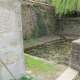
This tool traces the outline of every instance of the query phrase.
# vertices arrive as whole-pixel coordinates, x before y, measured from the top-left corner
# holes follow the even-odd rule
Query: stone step
[[[70,68],[69,66],[61,75],[58,79],[55,80],[77,80],[78,76],[78,71],[75,70]]]

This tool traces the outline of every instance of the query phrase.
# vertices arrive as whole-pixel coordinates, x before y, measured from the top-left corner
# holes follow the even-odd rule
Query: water
[[[38,46],[27,49],[25,49],[25,53],[36,56],[42,58],[49,60],[56,60],[54,59],[61,61],[60,63],[63,63],[68,64],[70,57],[71,52],[71,48],[72,40],[60,39],[61,40],[56,40],[40,45],[38,45]]]

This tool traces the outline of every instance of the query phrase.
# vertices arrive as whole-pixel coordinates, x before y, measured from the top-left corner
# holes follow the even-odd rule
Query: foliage
[[[47,35],[47,31],[45,23],[43,19],[43,16],[42,16],[40,11],[38,11],[36,12],[35,10],[36,18],[37,18],[36,25],[33,26],[35,27],[31,29],[31,34],[27,34],[23,36],[24,41],[25,40],[29,40],[27,39],[38,37],[42,37],[46,35]]]
[[[38,27],[37,33],[38,35],[38,37],[43,37],[41,36],[47,35],[47,31],[45,23],[43,20],[43,18],[40,12],[36,12],[36,15],[37,19],[36,23]]]
[[[54,6],[56,14],[59,14],[61,16],[63,14],[67,14],[69,12],[74,12],[72,11],[80,12],[80,0],[47,0],[47,3],[52,4]],[[41,0],[39,0],[39,1],[40,1]]]
[[[29,38],[27,34],[23,36],[23,40],[28,40]]]
[[[31,76],[28,76],[24,74],[23,74],[21,78],[16,80],[33,80],[35,79]]]
[[[58,14],[62,15],[60,14],[65,14],[69,12],[76,11],[74,10],[79,11],[80,11],[80,7],[79,3],[80,5],[80,0],[52,0],[51,4],[55,7],[56,14],[60,13]]]
[[[37,27],[34,26],[33,30],[32,28],[31,31],[33,33],[30,34],[31,38],[33,38],[37,37]]]
[[[23,74],[21,78],[15,80],[33,80],[35,79],[31,76],[27,76],[26,74]],[[12,78],[11,80],[13,80]]]

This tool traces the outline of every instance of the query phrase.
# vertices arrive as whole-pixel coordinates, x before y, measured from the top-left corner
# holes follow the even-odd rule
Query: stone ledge
[[[75,70],[70,68],[69,66],[58,79],[55,80],[76,80],[78,76],[78,71]]]

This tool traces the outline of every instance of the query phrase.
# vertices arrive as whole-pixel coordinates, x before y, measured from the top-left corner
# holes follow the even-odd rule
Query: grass
[[[34,58],[28,55],[24,55],[24,60],[26,68],[32,70],[34,72],[40,73],[44,73],[48,71],[53,71],[55,74],[56,71],[60,71],[60,68],[56,65],[58,65],[56,60],[52,65],[52,63],[48,63],[39,59]]]

